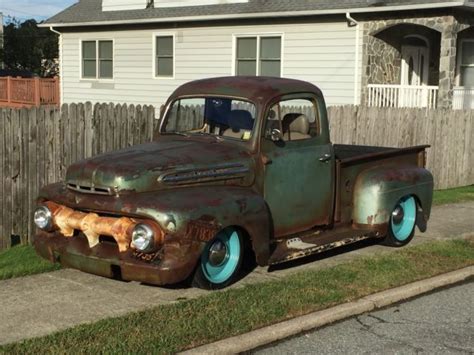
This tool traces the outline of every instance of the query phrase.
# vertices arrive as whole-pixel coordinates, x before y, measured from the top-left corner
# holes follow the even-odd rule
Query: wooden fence
[[[59,86],[59,78],[24,78],[2,77],[0,80],[0,107],[15,107],[52,106],[58,106],[60,101]]]
[[[415,145],[429,144],[427,159],[427,166],[434,176],[436,189],[443,189],[474,184],[474,110],[442,110],[382,108],[375,108],[348,106],[342,107],[329,107],[331,138],[334,143],[370,145],[394,147],[405,147]]]
[[[63,179],[68,166],[76,161],[105,152],[145,142],[150,141],[156,124],[154,107],[149,106],[93,105],[89,104],[63,106],[61,110],[52,108],[12,109],[0,109],[0,250],[10,245],[12,236],[18,236],[24,243],[34,230],[32,218],[34,203],[40,187]]]
[[[151,140],[158,123],[154,116],[156,110],[150,106],[93,105],[89,104],[63,106],[61,110],[52,108],[16,109],[0,109],[0,249],[10,246],[11,236],[20,236],[24,243],[33,231],[32,215],[35,199],[41,186],[63,179],[67,168],[70,164],[84,158]],[[411,145],[432,144],[428,152],[428,167],[434,174],[437,189],[474,184],[474,111],[456,111],[413,109],[389,109],[346,106],[329,108],[332,142],[339,143],[405,147]],[[198,111],[189,112],[190,122],[199,119]]]

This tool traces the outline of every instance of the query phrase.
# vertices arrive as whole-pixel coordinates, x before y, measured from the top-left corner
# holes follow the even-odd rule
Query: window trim
[[[258,33],[239,33],[233,34],[233,39],[232,62],[232,69],[231,76],[237,76],[237,60],[238,62],[237,53],[237,45],[238,39],[243,38],[257,38],[257,56],[256,60],[257,70],[256,76],[261,76],[261,57],[260,52],[261,42],[261,38],[268,37],[281,37],[280,66],[280,77],[284,79],[284,56],[285,38],[285,34],[282,32],[262,32]]]
[[[456,72],[456,82],[457,86],[462,88],[466,86],[461,85],[461,75],[462,75],[461,71],[462,67],[474,67],[474,63],[469,65],[463,65],[462,62],[463,49],[464,43],[469,42],[471,42],[473,46],[474,44],[474,39],[467,38],[459,40],[458,56]]]
[[[95,38],[79,38],[79,48],[80,52],[79,61],[79,77],[80,81],[91,81],[98,82],[96,81],[107,82],[113,82],[115,79],[115,66],[116,62],[115,47],[115,38],[99,38],[93,37]],[[100,72],[99,43],[99,42],[103,41],[112,41],[112,78],[103,78],[99,77]],[[96,77],[84,77],[83,66],[83,60],[84,62],[83,53],[83,42],[95,42],[96,46]]]
[[[176,32],[154,32],[152,35],[153,48],[152,53],[152,78],[156,80],[171,80],[175,79],[176,75]],[[157,75],[157,70],[156,66],[157,62],[157,37],[172,37],[173,45],[173,76],[163,76]]]
[[[315,113],[316,115],[315,120],[318,133],[317,135],[310,138],[299,140],[289,140],[284,143],[292,145],[304,144],[304,142],[309,142],[312,144],[327,144],[323,141],[324,137],[322,122],[326,113],[324,99],[318,95],[308,92],[303,92],[301,93],[288,94],[281,97],[274,97],[271,101],[267,103],[267,107],[264,113],[264,122],[262,126],[261,137],[262,140],[268,140],[265,135],[266,131],[267,119],[269,112],[273,107],[281,102],[285,101],[298,100],[307,100],[312,102],[315,106]],[[284,117],[279,117],[280,126]]]

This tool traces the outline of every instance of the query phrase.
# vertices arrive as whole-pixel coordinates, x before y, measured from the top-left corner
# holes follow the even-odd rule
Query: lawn
[[[48,336],[0,347],[0,353],[18,354],[29,353],[67,353],[71,350],[84,353],[174,353],[181,350],[242,333],[288,319],[362,297],[369,294],[440,274],[474,264],[474,239],[428,243],[403,249],[396,253],[362,258],[333,267],[316,271],[307,271],[296,273],[282,280],[263,283],[215,292],[197,299],[181,301],[175,304],[163,306],[117,318],[113,318],[59,332]]]
[[[30,246],[16,246],[4,251],[0,252],[0,280],[8,279],[23,276],[31,275],[41,273],[58,269],[60,266],[52,264],[36,255],[34,249]]]
[[[451,203],[456,203],[466,201],[470,201],[474,200],[474,185],[469,186],[457,188],[444,190],[438,190],[434,192],[433,201],[434,205],[439,205]]]

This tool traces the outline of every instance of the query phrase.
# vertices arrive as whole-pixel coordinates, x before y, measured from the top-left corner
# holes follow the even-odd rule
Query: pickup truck
[[[171,96],[161,110],[160,125],[152,142],[97,156],[74,164],[68,168],[65,181],[44,187],[41,191],[34,217],[38,229],[33,243],[38,253],[52,262],[98,275],[159,285],[189,282],[195,287],[217,289],[228,286],[240,277],[243,267],[249,263],[264,266],[281,263],[370,238],[377,238],[386,245],[399,247],[411,242],[416,226],[424,233],[432,206],[433,177],[425,167],[425,146],[394,148],[331,144],[325,100],[317,87],[307,82],[280,78],[254,77],[226,77],[195,81],[182,85]]]

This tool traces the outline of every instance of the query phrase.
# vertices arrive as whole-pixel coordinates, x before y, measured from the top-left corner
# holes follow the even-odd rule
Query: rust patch
[[[289,248],[288,253],[285,257],[279,260],[272,262],[271,265],[277,264],[304,257],[310,255],[317,254],[333,249],[341,247],[346,245],[351,244],[370,238],[370,235],[362,235],[360,236],[350,237],[334,242],[326,244],[320,245],[315,245],[307,244],[306,243],[307,247],[297,251],[293,251]],[[291,248],[294,249],[300,249],[298,248]]]
[[[367,223],[368,225],[372,225],[375,218],[373,218],[375,217],[371,215],[367,217]]]
[[[131,236],[133,229],[139,222],[136,220],[126,217],[117,218],[115,217],[102,217],[95,213],[87,213],[74,210],[65,206],[56,204],[49,201],[44,204],[52,211],[54,225],[64,237],[69,238],[74,236],[75,231],[80,231],[86,236],[90,249],[99,244],[99,236],[106,236],[112,237],[117,243],[120,252],[126,252],[129,248],[131,240]],[[160,233],[157,228],[153,228],[156,232]]]

